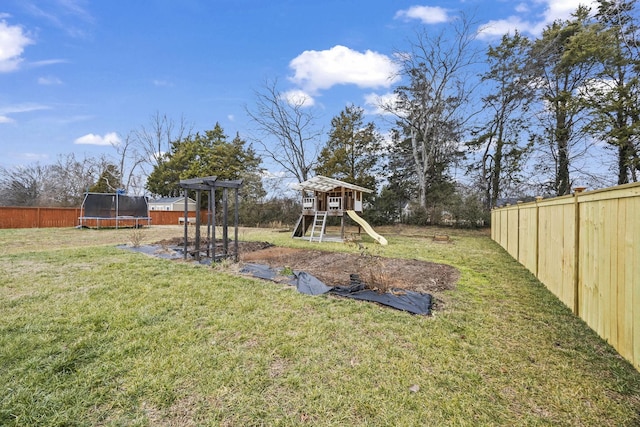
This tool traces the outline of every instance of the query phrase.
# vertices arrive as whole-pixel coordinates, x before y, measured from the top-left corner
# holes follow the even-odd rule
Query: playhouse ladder
[[[319,226],[318,234],[319,233],[317,238],[318,242],[321,242],[325,231],[327,212],[325,211],[316,211],[314,218],[313,226],[311,232],[309,242],[313,241],[316,230]]]

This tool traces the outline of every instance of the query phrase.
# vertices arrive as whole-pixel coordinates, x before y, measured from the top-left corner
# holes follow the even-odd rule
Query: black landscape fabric
[[[400,310],[406,311],[413,314],[431,315],[432,298],[430,294],[400,289],[394,289],[390,292],[384,293],[379,293],[374,290],[367,289],[356,274],[351,274],[351,286],[338,286],[332,287],[327,285],[309,273],[302,271],[295,271],[285,282],[297,288],[298,292],[309,295],[319,295],[329,293],[343,297],[366,301],[374,302]],[[245,264],[239,272],[266,280],[274,281],[281,274],[281,270],[277,270],[265,265],[257,264]],[[173,259],[180,256],[176,251],[162,250],[152,246],[132,247],[121,244],[120,248],[148,254],[164,258]]]
[[[364,284],[360,282],[356,275],[352,275],[350,286],[338,286],[334,287],[328,286],[311,274],[301,271],[295,271],[289,283],[295,286],[300,293],[311,295],[318,295],[328,293],[344,297],[373,302],[415,314],[426,315],[431,315],[432,295],[400,289],[396,289],[386,293],[380,293],[366,288]],[[274,280],[278,272],[265,265],[255,264],[246,264],[239,272],[268,280]]]
[[[295,285],[298,291],[301,293],[309,295],[320,295],[329,292],[334,288],[328,286],[314,276],[303,271],[300,272],[295,272],[294,276],[297,279]]]
[[[349,298],[374,302],[388,306],[415,314],[430,315],[431,313],[432,298],[430,294],[421,293],[402,289],[394,289],[390,292],[382,293],[364,288],[363,284],[348,286],[337,286],[332,289],[330,293]]]
[[[254,277],[260,278],[260,279],[273,281],[278,273],[272,269],[268,266],[259,264],[245,264],[239,272],[243,274],[248,274]]]

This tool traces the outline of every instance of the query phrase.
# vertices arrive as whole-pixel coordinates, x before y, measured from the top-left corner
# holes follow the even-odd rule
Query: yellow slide
[[[347,214],[365,230],[365,232],[382,245],[388,245],[387,239],[375,232],[371,226],[361,217],[353,210],[346,210]]]

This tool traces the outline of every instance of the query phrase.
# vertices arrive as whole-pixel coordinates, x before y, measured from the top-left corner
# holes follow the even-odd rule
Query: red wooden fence
[[[26,207],[0,207],[0,229],[17,228],[36,228],[59,227],[74,227],[79,225],[79,219],[81,212],[80,208],[27,207]],[[151,219],[151,225],[179,225],[179,218],[184,217],[184,211],[149,211]],[[112,225],[108,221],[100,220],[100,226],[104,227],[115,226],[115,220]],[[201,211],[201,220],[206,225],[207,215],[206,211]],[[195,212],[189,212],[189,217],[195,217]],[[140,221],[141,224],[146,225],[146,221]],[[87,225],[95,226],[94,222]]]

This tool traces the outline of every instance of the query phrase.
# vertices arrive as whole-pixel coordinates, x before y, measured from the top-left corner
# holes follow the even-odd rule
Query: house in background
[[[184,212],[184,205],[185,197],[166,197],[148,201],[149,211],[179,211]],[[187,202],[188,206],[188,211],[192,212],[196,210],[196,203],[194,199],[188,198]]]

